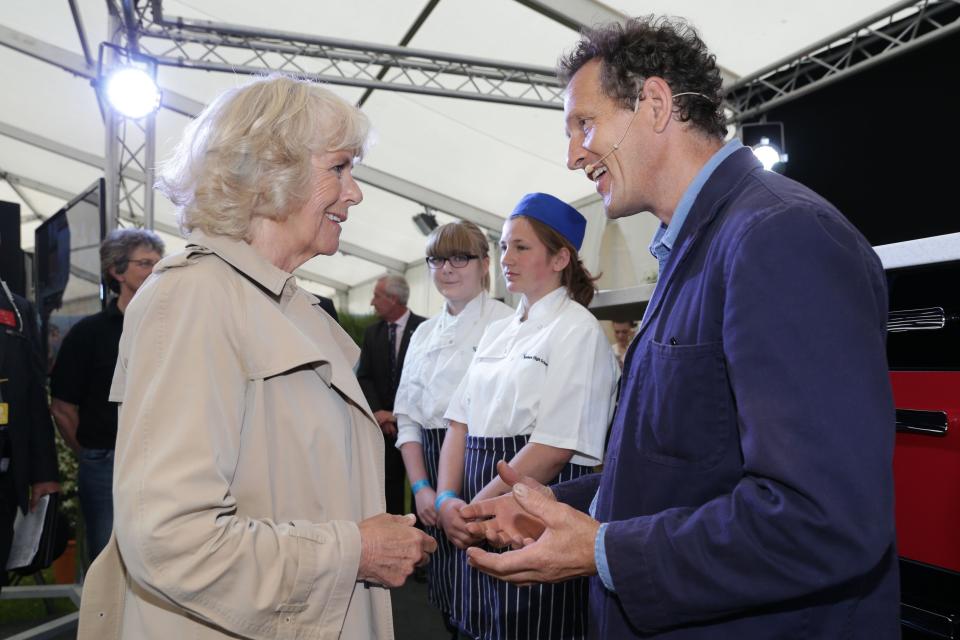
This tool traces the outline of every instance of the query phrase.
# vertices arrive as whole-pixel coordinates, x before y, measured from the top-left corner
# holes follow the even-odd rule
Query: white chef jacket
[[[398,448],[408,442],[421,442],[420,428],[432,429],[445,428],[443,417],[450,399],[468,368],[485,329],[491,322],[512,316],[511,308],[481,292],[455,316],[448,312],[446,305],[441,313],[423,322],[411,337],[395,400],[393,412],[397,419],[398,435],[396,444]]]
[[[481,340],[472,364],[451,401],[444,418],[467,424],[469,435],[484,437],[531,435],[529,441],[574,451],[573,464],[593,466],[601,463],[607,429],[613,414],[619,369],[610,345],[597,320],[587,309],[570,298],[565,287],[560,287],[542,298],[529,308],[526,321],[521,322],[525,310],[522,303],[513,316],[490,325]]]

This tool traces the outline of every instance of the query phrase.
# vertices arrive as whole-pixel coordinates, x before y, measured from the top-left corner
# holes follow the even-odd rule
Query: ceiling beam
[[[631,17],[596,0],[515,0],[521,4],[577,32],[581,32],[585,29],[613,22],[623,23]],[[724,87],[732,86],[740,77],[728,69],[718,65]]]
[[[136,40],[140,52],[151,56],[158,64],[231,73],[262,74],[269,71],[279,71],[334,84],[562,110],[562,90],[552,68],[401,47],[231,24],[162,15],[162,5],[159,1],[138,3],[135,19],[125,19],[128,28],[135,28],[138,34]],[[388,67],[389,71],[381,79],[379,71]]]
[[[741,123],[759,117],[769,110],[820,89],[829,84],[861,72],[932,41],[960,31],[960,0],[933,2],[926,0],[905,0],[868,17],[852,26],[825,38],[742,79],[735,85],[727,88],[725,99],[731,113],[728,122]]]
[[[460,219],[470,221],[485,229],[499,233],[504,222],[503,218],[483,209],[429,189],[423,186],[362,164],[353,168],[353,178],[393,194],[446,213]]]
[[[409,265],[402,260],[384,255],[356,244],[341,240],[339,243],[339,251],[345,255],[356,257],[385,267],[394,272],[402,274],[406,271]]]
[[[60,188],[56,187],[12,173],[4,171],[0,171],[0,179],[5,179],[8,183],[13,184],[55,197],[63,200],[68,201],[75,197],[77,193],[70,192]]]
[[[104,170],[106,166],[106,162],[104,158],[22,129],[0,121],[0,134],[15,140],[92,167]],[[140,182],[145,182],[144,172],[128,168],[123,171],[124,176]]]

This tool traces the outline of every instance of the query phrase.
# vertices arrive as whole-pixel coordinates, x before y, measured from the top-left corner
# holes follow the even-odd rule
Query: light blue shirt
[[[658,260],[659,272],[662,273],[680,231],[702,188],[719,165],[729,156],[743,146],[739,140],[735,138],[728,142],[715,153],[700,170],[684,192],[675,209],[669,225],[660,224],[649,246],[650,253]],[[608,590],[615,591],[607,560],[605,548],[605,532],[609,523],[602,523],[596,535],[594,547],[595,562],[602,582]],[[596,493],[588,510],[591,517],[595,517],[598,493]]]
[[[669,225],[660,224],[649,246],[649,251],[658,261],[661,273],[684,223],[703,186],[718,166],[730,155],[744,145],[735,137],[728,142],[715,153],[701,169],[687,188],[678,203],[675,209]]]

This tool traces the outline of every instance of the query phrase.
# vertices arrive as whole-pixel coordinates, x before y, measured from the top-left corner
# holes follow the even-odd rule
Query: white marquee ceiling
[[[377,141],[365,161],[367,165],[504,217],[522,193],[545,190],[571,202],[592,194],[593,184],[564,168],[565,142],[560,111],[376,90],[363,107],[375,125]],[[760,3],[702,0],[609,0],[606,6],[626,14],[666,13],[686,17],[696,25],[725,68],[740,77],[751,73],[892,5],[888,0],[805,0],[770,0]],[[513,0],[441,0],[408,46],[427,50],[552,67],[560,53],[575,44],[577,33]],[[164,0],[164,16],[176,16],[396,46],[422,10],[426,0],[352,0],[348,2],[276,0],[267,3],[244,0]],[[95,96],[89,81],[0,45],[0,124],[22,129],[95,156],[104,156],[104,131]],[[421,259],[424,239],[410,219],[422,206],[365,184],[365,198],[344,226],[342,240],[410,263]],[[0,170],[76,194],[103,172],[0,134]],[[68,2],[61,0],[2,0],[0,25],[80,55],[82,51]],[[161,68],[160,81],[165,88],[202,102],[247,77],[191,70]],[[355,257],[339,255],[312,260],[305,269],[354,287],[382,273],[384,267]],[[93,55],[106,34],[107,14],[105,0],[77,0]],[[178,137],[188,118],[169,111],[161,111],[157,123],[158,158],[164,157]],[[23,187],[21,192],[42,217],[55,213],[65,200]],[[157,223],[175,225],[171,206],[157,197]],[[359,100],[362,89],[335,86],[331,89],[350,101]],[[0,199],[23,202],[10,186],[0,180]],[[23,226],[24,247],[32,246],[35,221]]]

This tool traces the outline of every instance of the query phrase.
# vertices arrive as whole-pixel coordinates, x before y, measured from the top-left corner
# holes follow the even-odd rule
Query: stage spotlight
[[[750,147],[757,158],[766,170],[774,170],[775,165],[788,163],[788,155],[785,151],[784,132],[783,124],[779,122],[765,122],[741,125],[741,137],[744,145]]]
[[[770,141],[768,137],[762,137],[760,142],[752,147],[753,153],[761,163],[766,170],[772,170],[773,166],[781,161],[781,155],[779,151]]]
[[[140,68],[127,66],[117,69],[109,74],[106,80],[106,95],[111,106],[125,117],[139,119],[158,109],[160,105],[161,93],[154,80],[149,73]]]
[[[414,215],[413,218],[414,223],[423,235],[429,235],[438,225],[435,215],[427,208],[424,212]]]

